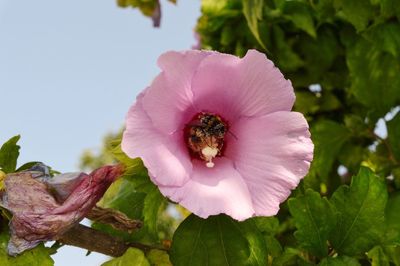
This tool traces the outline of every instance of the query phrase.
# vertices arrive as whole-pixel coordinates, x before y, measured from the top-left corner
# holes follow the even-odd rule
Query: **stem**
[[[398,165],[399,163],[396,159],[394,155],[393,151],[390,145],[387,140],[387,139],[382,138],[374,133],[373,133],[376,139],[378,139],[384,145],[387,150],[389,154],[389,160],[393,162],[391,163],[394,163],[394,165]]]
[[[118,238],[112,236],[108,234],[83,225],[77,224],[70,229],[58,238],[57,241],[64,244],[78,247],[92,251],[104,254],[109,256],[116,257],[122,256],[128,248],[132,247],[140,249],[146,253],[152,249],[157,249],[167,251],[167,249],[163,247],[153,246],[132,242],[125,242]]]

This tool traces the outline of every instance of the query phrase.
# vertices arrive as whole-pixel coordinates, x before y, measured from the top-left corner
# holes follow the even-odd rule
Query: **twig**
[[[56,240],[64,244],[78,247],[92,251],[104,254],[109,256],[116,257],[122,256],[129,247],[132,247],[140,249],[146,253],[152,249],[157,249],[167,251],[165,247],[152,246],[139,243],[129,242],[125,242],[118,238],[112,236],[108,234],[83,225],[77,224],[66,232]]]

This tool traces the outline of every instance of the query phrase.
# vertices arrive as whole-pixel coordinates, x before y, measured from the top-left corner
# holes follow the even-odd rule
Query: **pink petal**
[[[253,216],[254,212],[249,191],[246,184],[240,174],[235,170],[231,161],[225,158],[217,158],[215,161],[215,168],[209,168],[205,167],[205,163],[197,160],[193,162],[193,174],[190,180],[182,187],[173,187],[159,186],[161,193],[168,197],[172,200],[178,202],[183,206],[200,217],[205,218],[209,216],[224,213],[238,220],[244,220]]]
[[[243,177],[249,188],[252,198],[256,215],[272,216],[278,212],[280,203],[286,200],[292,190],[296,187],[300,181],[308,172],[313,155],[313,144],[311,140],[307,122],[302,114],[294,112],[285,112],[283,111],[256,118],[243,118],[238,121],[232,126],[231,131],[237,139],[231,136],[229,137],[226,150],[225,155],[233,160],[236,168]]]
[[[151,176],[153,181],[157,184],[171,186],[176,186],[183,185],[189,178],[192,171],[192,164],[187,149],[183,140],[183,133],[179,131],[171,135],[166,135],[155,129],[152,122],[142,106],[143,94],[138,96],[137,101],[130,109],[127,115],[126,124],[126,130],[124,131],[121,146],[123,151],[131,158],[141,157]],[[149,88],[146,93],[150,91]]]
[[[193,78],[192,87],[194,98],[194,104],[196,108],[220,114],[226,119],[230,121],[240,116],[259,116],[278,111],[290,111],[293,105],[295,98],[291,82],[285,79],[281,73],[265,55],[255,50],[249,50],[245,57],[241,59],[232,55],[216,53],[205,58],[200,64],[196,73]]]
[[[191,82],[193,75],[201,61],[206,57],[213,53],[211,52],[190,50],[185,52],[167,52],[160,56],[158,63],[163,72],[158,75],[151,85],[143,99],[143,108],[150,118],[156,128],[167,134],[174,132],[183,128],[184,124],[188,122],[194,115],[197,111],[193,109],[192,101],[193,99],[193,94],[191,90]]]

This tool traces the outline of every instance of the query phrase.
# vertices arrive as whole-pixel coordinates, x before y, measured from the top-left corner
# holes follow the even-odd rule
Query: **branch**
[[[92,251],[104,254],[109,256],[116,257],[122,256],[128,248],[132,247],[140,249],[146,253],[152,249],[157,249],[167,251],[165,247],[152,246],[139,243],[129,242],[125,242],[118,238],[112,236],[108,234],[83,225],[77,224],[62,235],[56,240],[63,244],[79,247],[91,251]]]

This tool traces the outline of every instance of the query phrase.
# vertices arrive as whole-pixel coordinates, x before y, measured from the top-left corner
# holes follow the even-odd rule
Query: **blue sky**
[[[179,0],[177,6],[161,0],[163,15],[161,29],[154,29],[150,19],[144,17],[137,10],[117,8],[114,0],[101,1],[91,0],[80,1],[76,0],[64,1],[44,0],[28,1],[0,0],[0,144],[16,134],[21,134],[21,154],[19,164],[30,161],[39,160],[62,172],[76,171],[82,150],[89,148],[94,149],[99,147],[103,137],[107,132],[117,130],[122,126],[126,112],[138,93],[148,85],[159,71],[156,64],[157,56],[168,50],[182,50],[190,48],[195,42],[193,29],[200,12],[200,2],[193,0]],[[70,248],[64,248],[55,256],[56,266],[83,265],[87,266],[98,265],[104,260],[104,256],[92,255],[85,257],[85,250]]]

